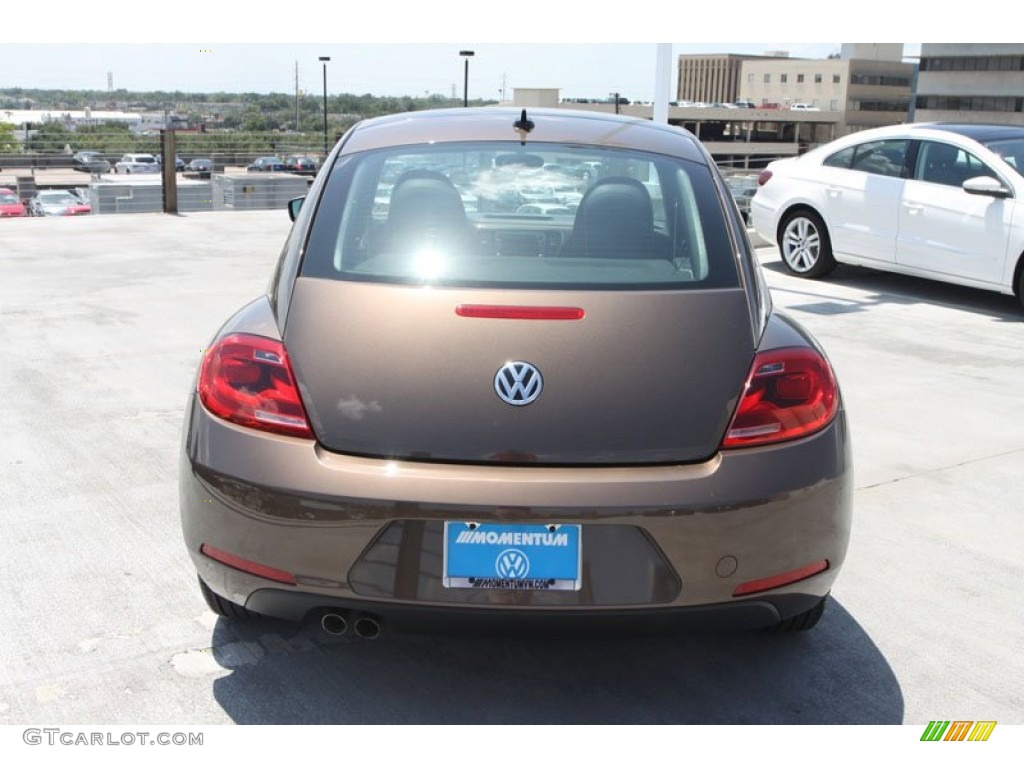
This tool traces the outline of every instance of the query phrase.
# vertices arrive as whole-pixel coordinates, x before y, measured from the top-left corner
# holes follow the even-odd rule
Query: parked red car
[[[19,199],[15,192],[6,188],[0,188],[0,217],[23,217],[28,215],[25,205]]]

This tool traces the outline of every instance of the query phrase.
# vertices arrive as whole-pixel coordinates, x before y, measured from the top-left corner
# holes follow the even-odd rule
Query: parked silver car
[[[154,155],[148,154],[129,153],[124,155],[121,160],[116,163],[114,167],[115,173],[122,173],[126,174],[139,173],[160,173],[160,165]]]

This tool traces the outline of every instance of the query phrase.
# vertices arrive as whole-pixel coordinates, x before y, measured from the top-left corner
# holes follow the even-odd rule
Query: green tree
[[[7,123],[0,123],[0,152],[7,153],[13,153],[19,150],[19,145],[16,139],[14,131],[14,125]]]
[[[57,154],[63,151],[64,147],[72,140],[74,134],[60,123],[52,122],[32,124],[31,134],[25,143],[26,149],[43,154]]]

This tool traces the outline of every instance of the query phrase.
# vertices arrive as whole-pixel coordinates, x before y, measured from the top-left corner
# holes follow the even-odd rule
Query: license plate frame
[[[444,521],[442,581],[444,587],[455,589],[497,589],[517,591],[579,591],[582,587],[582,526],[578,524],[530,523],[499,523],[467,521]]]

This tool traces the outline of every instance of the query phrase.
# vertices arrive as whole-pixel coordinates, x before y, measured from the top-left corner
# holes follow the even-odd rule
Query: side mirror
[[[994,178],[985,176],[980,176],[966,180],[962,186],[963,190],[969,194],[988,196],[996,198],[1008,198],[1011,194],[1010,190],[1004,187],[1001,182]]]
[[[300,197],[289,200],[288,205],[288,210],[291,221],[295,221],[301,209],[305,197]]]

